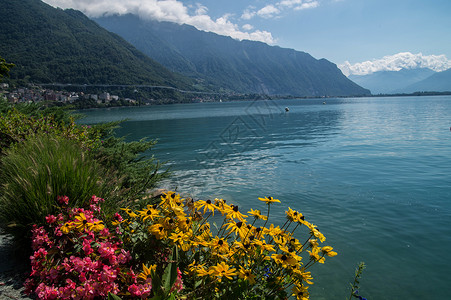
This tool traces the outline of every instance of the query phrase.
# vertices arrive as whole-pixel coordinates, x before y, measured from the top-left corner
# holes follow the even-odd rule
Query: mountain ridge
[[[367,88],[374,94],[383,94],[398,93],[404,88],[421,80],[425,79],[435,73],[433,70],[426,68],[420,68],[416,69],[402,69],[398,71],[380,71],[365,75],[351,75],[347,77],[363,87]]]
[[[341,72],[336,65],[324,59],[317,60],[307,53],[247,40],[238,41],[228,37],[198,30],[192,26],[166,22],[160,22],[140,19],[136,16],[128,14],[121,16],[116,15],[93,18],[98,24],[109,30],[118,34],[137,48],[169,69],[198,80],[208,86],[222,86],[225,90],[252,93],[304,96],[335,96],[370,95],[369,91],[364,89],[348,79]]]
[[[11,70],[11,78],[39,83],[107,84],[148,84],[165,85],[180,88],[188,88],[192,86],[192,81],[184,76],[171,72],[158,63],[149,58],[119,36],[107,31],[80,12],[72,9],[65,10],[54,8],[38,0],[25,0],[17,1],[5,0],[0,2],[0,8],[2,15],[0,22],[0,53],[6,60],[15,63],[16,67]]]

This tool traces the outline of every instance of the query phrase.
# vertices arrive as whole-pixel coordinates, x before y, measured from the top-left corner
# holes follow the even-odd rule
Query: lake
[[[146,137],[160,141],[151,153],[161,161],[167,161],[174,174],[171,180],[164,182],[162,186],[202,199],[220,197],[239,205],[242,212],[250,208],[265,209],[257,197],[272,196],[283,202],[272,207],[272,221],[281,223],[287,207],[301,211],[309,221],[317,225],[327,239],[325,244],[333,246],[339,255],[311,269],[315,284],[310,287],[312,299],[349,299],[349,284],[353,279],[355,267],[361,260],[368,264],[361,281],[360,294],[369,299],[447,299],[451,293],[451,190],[451,96],[417,97],[318,99],[208,103],[86,110],[83,122],[87,124],[128,118],[116,134],[135,140]]]

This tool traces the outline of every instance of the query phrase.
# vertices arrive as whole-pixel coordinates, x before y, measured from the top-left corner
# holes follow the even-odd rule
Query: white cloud
[[[248,20],[256,16],[259,16],[266,19],[273,18],[280,18],[281,14],[289,10],[302,10],[306,9],[315,8],[319,6],[319,1],[315,0],[283,0],[274,4],[270,4],[258,10],[254,7],[248,7],[242,14],[241,19]]]
[[[319,2],[315,1],[312,2],[304,3],[303,3],[300,5],[295,7],[294,10],[299,10],[310,9],[315,8],[319,6]]]
[[[242,27],[244,30],[249,31],[253,29],[254,27],[252,25],[248,24],[244,24]]]
[[[280,10],[274,6],[272,5],[268,5],[262,8],[263,9],[258,10],[256,14],[261,17],[266,18],[272,18],[276,16],[280,13]]]
[[[180,1],[176,0],[73,0],[45,0],[43,1],[55,7],[67,8],[71,8],[79,10],[91,17],[96,17],[104,15],[121,14],[133,13],[144,19],[151,19],[161,21],[167,21],[191,25],[200,30],[213,32],[221,35],[225,35],[240,40],[246,39],[264,42],[270,44],[274,44],[275,40],[270,32],[257,30],[250,32],[244,32],[240,30],[238,25],[230,21],[230,15],[224,15],[214,20],[207,14],[208,8],[198,3],[193,14],[189,12],[189,8]]]
[[[241,17],[241,19],[245,20],[249,20],[253,18],[256,14],[255,7],[251,6],[247,8],[243,13]]]
[[[373,73],[379,71],[398,71],[404,68],[405,69],[428,68],[435,71],[443,71],[451,68],[451,61],[444,55],[423,55],[422,53],[414,54],[407,52],[403,52],[389,56],[385,56],[380,59],[375,59],[358,63],[352,64],[347,61],[345,63],[338,66],[346,76],[353,75],[364,75]]]

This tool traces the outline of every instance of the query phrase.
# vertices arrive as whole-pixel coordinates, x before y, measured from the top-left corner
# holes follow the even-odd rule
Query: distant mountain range
[[[451,91],[451,69],[442,72],[438,72],[425,68],[418,69],[402,69],[399,71],[381,71],[366,75],[351,75],[347,77],[363,87],[368,88],[372,94],[390,94],[403,93],[426,92],[440,92]]]
[[[0,21],[0,55],[8,61],[17,64],[10,73],[12,79],[24,82],[44,83],[99,84],[137,84],[170,86],[180,89],[245,93],[263,93],[273,95],[312,96],[341,96],[368,95],[369,91],[359,86],[343,75],[336,65],[324,59],[318,60],[306,53],[250,41],[239,41],[212,33],[200,31],[191,26],[165,22],[143,21],[132,15],[106,17],[95,20],[100,26],[80,12],[72,9],[65,10],[54,8],[38,0],[1,0],[0,5],[1,16]],[[107,31],[102,26],[118,34]]]
[[[196,79],[208,86],[219,86],[226,90],[241,92],[304,96],[329,96],[368,95],[369,91],[362,88],[344,76],[336,65],[324,59],[318,60],[306,53],[252,41],[238,41],[228,37],[198,30],[192,26],[166,22],[147,21],[133,15],[118,15],[93,19],[105,28],[121,36],[141,51],[162,64],[171,70]]]

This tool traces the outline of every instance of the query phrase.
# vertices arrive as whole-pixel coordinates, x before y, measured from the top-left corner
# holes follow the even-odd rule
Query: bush
[[[115,208],[121,182],[111,172],[107,172],[101,165],[94,160],[81,148],[79,143],[65,138],[42,134],[38,134],[6,150],[5,155],[1,161],[2,166],[1,171],[0,220],[2,226],[5,231],[11,233],[16,237],[24,237],[33,224],[43,224],[46,216],[55,212],[55,199],[61,195],[67,195],[71,198],[70,207],[82,207],[88,202],[92,195],[108,195],[110,201],[105,204],[107,210]]]
[[[161,171],[162,165],[152,156],[142,154],[150,151],[156,142],[144,139],[132,142],[125,142],[123,138],[116,137],[113,130],[121,122],[113,122],[91,126],[75,124],[75,116],[71,115],[68,110],[57,107],[45,107],[34,103],[28,104],[12,105],[0,99],[0,153],[5,151],[14,144],[20,143],[37,134],[46,134],[52,136],[58,136],[79,142],[81,147],[89,152],[91,156],[105,168],[109,170],[115,170],[122,179],[121,189],[126,192],[123,196],[123,201],[132,201],[145,195],[148,190],[155,187],[159,181],[169,175],[168,171]]]

